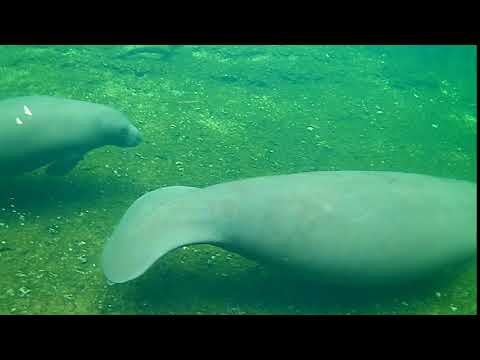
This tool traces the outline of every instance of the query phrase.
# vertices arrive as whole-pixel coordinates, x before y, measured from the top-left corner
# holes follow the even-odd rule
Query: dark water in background
[[[476,93],[477,83],[476,70],[477,66],[476,59],[476,47],[472,46],[459,45],[455,46],[423,45],[410,45],[408,46],[369,46],[365,48],[375,55],[388,57],[390,61],[389,70],[393,73],[397,70],[397,75],[401,78],[411,76],[419,81],[424,78],[430,78],[431,86],[435,86],[436,81],[446,80],[451,82],[456,86],[462,89],[464,95],[462,99],[468,105],[473,106],[476,102]]]
[[[190,247],[168,255],[157,268],[138,281],[118,287],[108,287],[99,269],[98,260],[104,241],[131,202],[147,191],[166,185],[204,186],[245,177],[317,170],[383,170],[415,172],[476,181],[476,46],[149,46],[0,46],[0,98],[24,95],[52,95],[108,104],[126,113],[144,134],[145,143],[134,149],[103,148],[92,153],[66,178],[49,178],[41,171],[14,178],[0,178],[0,313],[230,313],[476,313],[476,279],[474,264],[452,280],[429,289],[417,289],[386,299],[377,299],[372,303],[344,302],[340,295],[329,297],[325,293],[283,278],[275,271],[209,246]]]

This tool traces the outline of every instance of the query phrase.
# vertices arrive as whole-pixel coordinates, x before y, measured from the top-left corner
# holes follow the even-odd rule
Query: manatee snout
[[[125,141],[125,147],[134,147],[138,145],[142,142],[142,136],[140,132],[135,126],[131,125],[129,125],[127,135]]]
[[[142,136],[138,128],[134,126],[126,115],[116,110],[109,108],[105,108],[99,117],[102,131],[104,144],[114,145],[122,147],[134,147],[138,145],[142,142]]]

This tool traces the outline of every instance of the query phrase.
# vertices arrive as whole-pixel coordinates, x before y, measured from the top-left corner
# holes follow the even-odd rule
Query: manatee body
[[[107,106],[81,101],[44,96],[27,96],[7,99],[0,101],[0,175],[15,175],[35,170],[43,166],[48,165],[47,173],[54,175],[62,175],[68,173],[83,157],[86,153],[96,148],[106,145],[114,145],[122,147],[129,147],[138,145],[141,141],[141,136],[137,128],[132,125],[125,115]]]
[[[212,244],[256,260],[276,263],[341,284],[389,284],[421,278],[445,267],[474,258],[476,254],[476,184],[465,181],[439,178],[419,174],[367,171],[323,171],[247,179],[210,186],[203,189],[179,186],[162,188],[145,194],[131,205],[106,243],[102,257],[102,268],[108,280],[114,283],[122,283],[140,276],[162,256],[179,247],[191,244]]]

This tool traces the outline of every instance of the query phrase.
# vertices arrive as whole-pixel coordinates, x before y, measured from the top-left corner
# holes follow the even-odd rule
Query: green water
[[[344,294],[290,277],[276,270],[211,246],[192,246],[170,253],[143,277],[122,285],[109,286],[99,268],[99,257],[106,239],[129,205],[146,191],[169,185],[205,186],[239,178],[317,170],[384,170],[413,172],[476,181],[476,46],[149,46],[0,46],[0,98],[28,95],[49,95],[107,104],[127,114],[146,140],[135,149],[104,147],[91,152],[68,176],[58,178],[45,175],[43,169],[17,177],[0,177],[0,314],[477,314],[476,262],[459,270],[448,269],[437,280],[386,294]]]

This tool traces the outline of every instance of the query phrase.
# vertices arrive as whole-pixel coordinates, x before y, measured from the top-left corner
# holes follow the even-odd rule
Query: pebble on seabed
[[[21,294],[20,296],[22,297],[26,295],[32,291],[30,290],[25,287],[22,287],[18,289]]]

